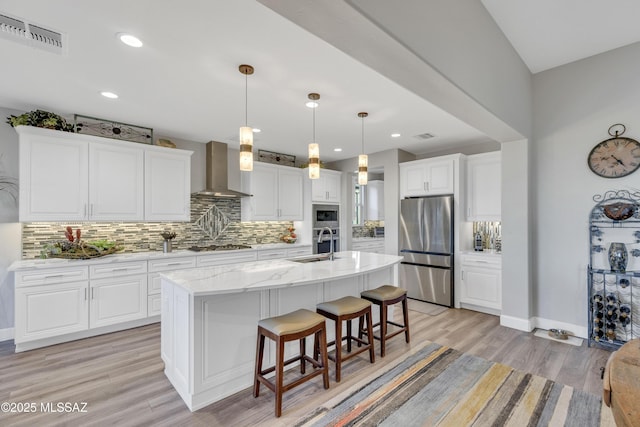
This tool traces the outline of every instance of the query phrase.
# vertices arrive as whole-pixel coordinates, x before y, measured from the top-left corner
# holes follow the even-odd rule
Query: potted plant
[[[10,115],[7,119],[7,123],[14,127],[22,125],[32,126],[53,129],[68,132],[74,132],[74,125],[68,122],[62,117],[53,113],[38,109],[36,110],[25,113],[18,116]]]

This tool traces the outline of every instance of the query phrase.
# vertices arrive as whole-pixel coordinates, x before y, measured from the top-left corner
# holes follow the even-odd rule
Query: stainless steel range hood
[[[230,198],[249,197],[252,195],[236,191],[228,188],[228,166],[227,168],[228,149],[227,144],[214,141],[209,141],[206,147],[206,189],[198,193],[205,195],[211,195],[222,198]]]

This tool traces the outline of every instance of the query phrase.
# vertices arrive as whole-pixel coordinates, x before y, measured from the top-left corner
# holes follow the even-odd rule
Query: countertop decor
[[[82,233],[80,227],[74,231],[69,225],[65,230],[65,234],[66,240],[59,241],[46,245],[41,253],[42,258],[86,259],[96,258],[115,253],[123,249],[116,242],[104,240],[85,241],[81,240]]]
[[[68,132],[74,132],[74,125],[69,123],[62,117],[56,114],[46,111],[40,109],[24,113],[18,116],[10,115],[7,119],[7,123],[14,127],[24,125],[51,129]]]

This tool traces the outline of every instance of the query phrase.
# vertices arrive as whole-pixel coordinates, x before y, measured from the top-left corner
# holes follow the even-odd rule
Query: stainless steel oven
[[[324,227],[328,227],[334,229],[339,228],[339,207],[336,205],[326,205],[314,204],[312,212],[313,218],[313,228],[318,229]]]
[[[331,228],[332,233],[330,238],[328,231],[327,233],[326,229],[320,242],[318,242],[318,237],[323,228],[313,228],[313,253],[316,254],[329,253],[331,249],[330,245],[332,240],[334,245],[334,252],[338,252],[340,247],[339,240],[339,229],[335,228]]]

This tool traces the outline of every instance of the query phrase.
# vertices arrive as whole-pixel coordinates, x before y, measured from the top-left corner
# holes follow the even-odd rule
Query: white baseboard
[[[5,329],[0,329],[0,342],[14,339],[14,328],[7,328]]]
[[[500,325],[503,326],[519,330],[528,332],[533,331],[534,327],[532,319],[526,319],[520,318],[504,315],[500,315]]]
[[[535,327],[547,330],[554,328],[557,329],[562,329],[570,332],[574,336],[587,339],[588,335],[588,331],[586,326],[579,325],[568,323],[547,319],[537,317],[533,317],[533,322]]]

